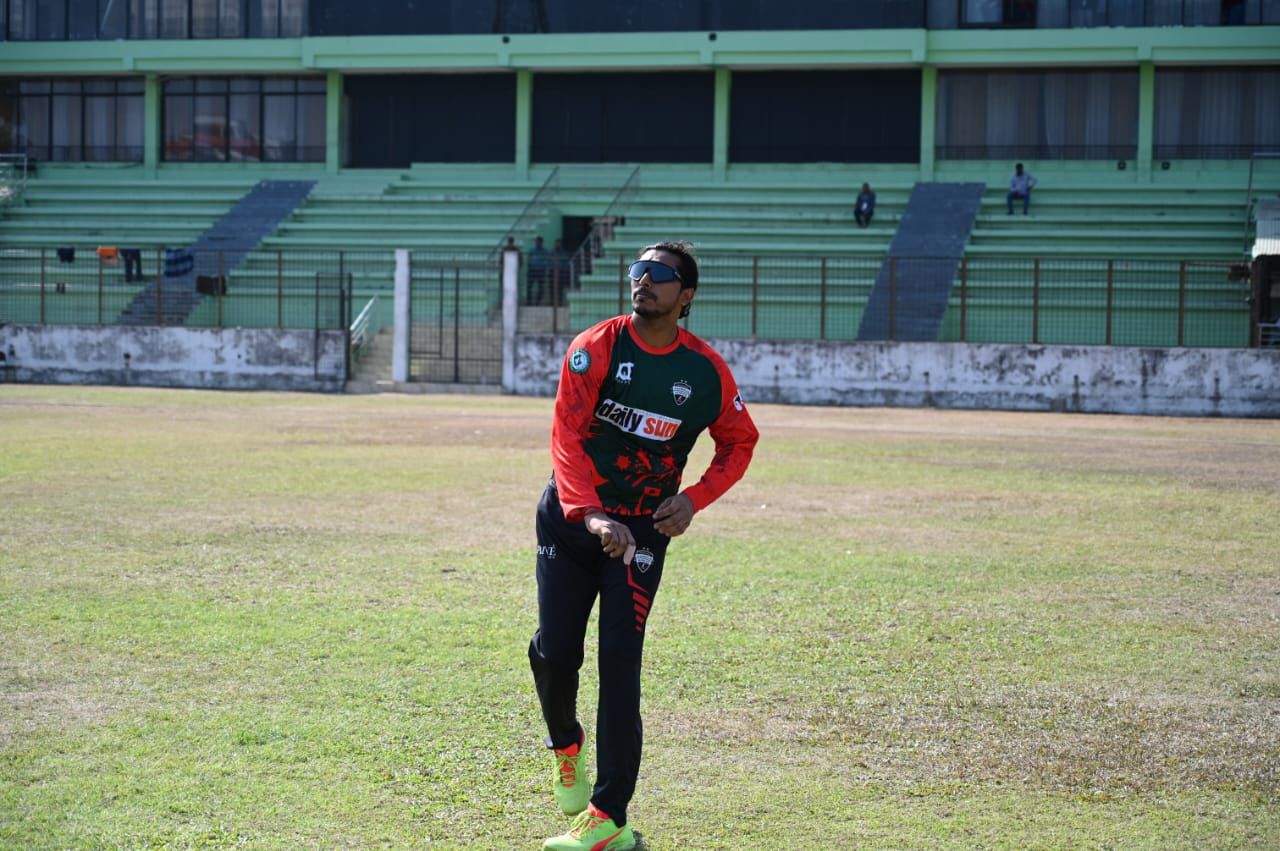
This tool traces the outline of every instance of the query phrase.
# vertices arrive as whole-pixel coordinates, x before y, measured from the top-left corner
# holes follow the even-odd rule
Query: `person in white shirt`
[[[1024,171],[1023,163],[1016,163],[1015,172],[1009,182],[1009,191],[1006,198],[1008,215],[1013,215],[1013,200],[1020,198],[1023,202],[1023,211],[1024,215],[1028,214],[1031,191],[1038,181],[1031,173]]]

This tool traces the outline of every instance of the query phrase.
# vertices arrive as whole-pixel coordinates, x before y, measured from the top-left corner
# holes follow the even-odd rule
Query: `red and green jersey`
[[[650,515],[664,499],[679,492],[687,457],[699,434],[708,429],[716,447],[713,460],[701,479],[685,491],[697,511],[712,503],[744,474],[759,436],[725,361],[702,340],[680,328],[673,344],[657,350],[643,343],[632,329],[631,316],[620,316],[598,324],[576,336],[564,360],[555,404],[551,443],[554,474],[563,512],[569,521],[578,522],[591,510],[600,509],[618,516]]]

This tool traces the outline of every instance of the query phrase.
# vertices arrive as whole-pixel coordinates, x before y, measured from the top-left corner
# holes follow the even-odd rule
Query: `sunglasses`
[[[631,279],[638,281],[647,273],[654,284],[666,283],[674,280],[678,281],[683,285],[683,280],[678,272],[672,267],[664,263],[653,260],[643,260],[634,262],[630,267],[628,274]]]

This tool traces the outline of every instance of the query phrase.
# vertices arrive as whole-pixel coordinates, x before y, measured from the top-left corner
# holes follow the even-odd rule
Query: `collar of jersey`
[[[644,351],[651,354],[661,355],[669,353],[679,346],[683,334],[683,330],[677,326],[677,333],[676,337],[672,343],[664,347],[658,348],[652,347],[645,343],[638,333],[633,330],[633,319],[628,315],[626,323],[626,328],[627,332],[635,344]]]

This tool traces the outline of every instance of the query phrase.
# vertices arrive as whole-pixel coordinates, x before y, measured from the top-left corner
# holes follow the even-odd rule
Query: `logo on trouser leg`
[[[653,565],[654,561],[654,556],[652,552],[646,548],[641,548],[636,551],[633,557],[634,562],[638,571],[643,574],[647,572]]]
[[[537,555],[544,558],[553,559],[556,557],[556,549],[555,545],[539,545],[537,548]]]

